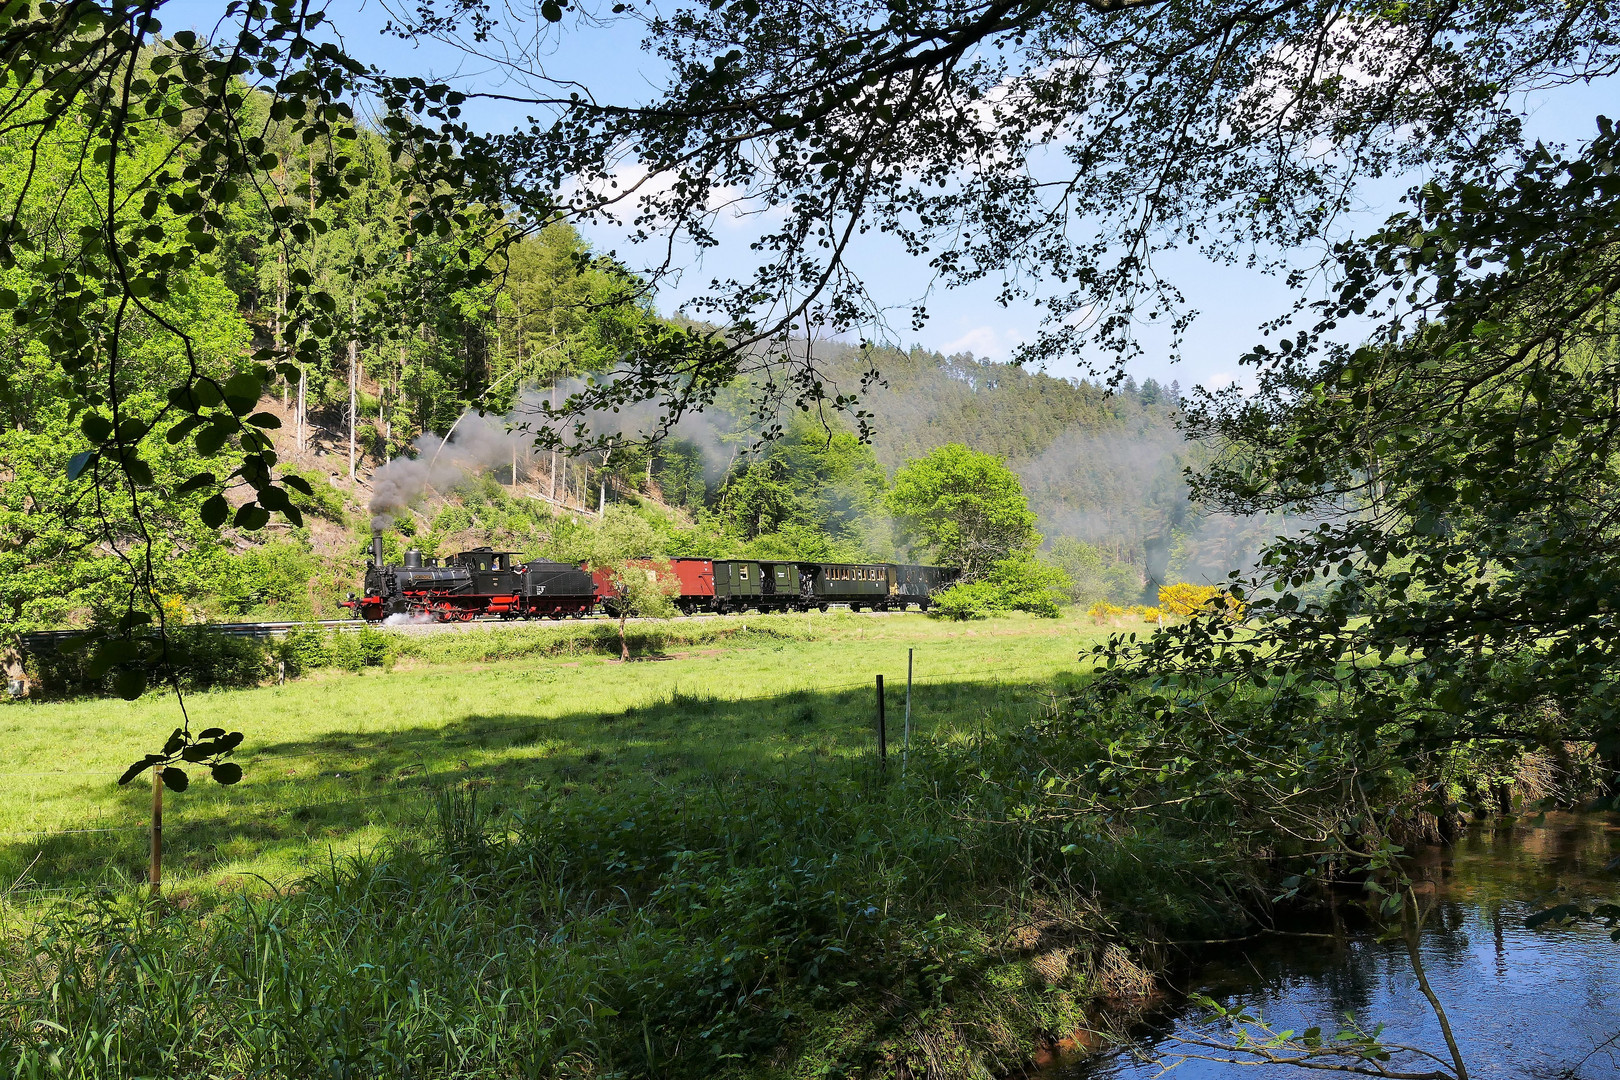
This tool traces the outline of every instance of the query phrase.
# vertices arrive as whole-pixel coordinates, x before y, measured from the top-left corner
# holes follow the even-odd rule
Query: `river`
[[[1472,1080],[1591,1080],[1620,1078],[1620,945],[1596,925],[1525,928],[1525,917],[1544,907],[1574,901],[1620,900],[1620,815],[1550,813],[1539,817],[1477,825],[1453,845],[1417,851],[1415,875],[1433,883],[1420,952],[1431,986],[1445,1007]],[[1180,974],[1169,975],[1170,991],[1129,1026],[1137,1050],[1115,1048],[1089,1057],[1061,1056],[1039,1072],[1045,1080],[1147,1080],[1173,1064],[1175,1080],[1232,1080],[1237,1077],[1330,1075],[1277,1066],[1181,1059],[1184,1051],[1208,1054],[1177,1039],[1222,1031],[1204,1026],[1209,1014],[1187,1001],[1189,992],[1259,1012],[1274,1029],[1338,1031],[1347,1012],[1368,1029],[1381,1022],[1384,1041],[1422,1047],[1449,1061],[1439,1024],[1421,993],[1401,941],[1382,942],[1357,905],[1341,902],[1322,927],[1325,937],[1269,936],[1223,947]],[[1409,1057],[1388,1066],[1418,1072],[1435,1067]]]

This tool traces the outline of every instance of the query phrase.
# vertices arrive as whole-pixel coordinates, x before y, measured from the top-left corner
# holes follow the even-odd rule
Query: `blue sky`
[[[1242,376],[1238,358],[1260,339],[1258,325],[1288,310],[1295,298],[1281,282],[1260,272],[1212,264],[1193,253],[1172,253],[1159,262],[1199,315],[1185,338],[1180,363],[1170,363],[1166,336],[1144,328],[1147,355],[1129,365],[1133,376],[1217,387]],[[578,80],[598,95],[621,101],[646,100],[661,86],[662,63],[639,49],[640,35],[634,24],[580,25],[570,20],[544,38],[538,61],[548,77]],[[353,54],[393,73],[452,78],[465,86],[497,93],[512,90],[493,64],[473,53],[436,43],[415,46],[380,33],[390,11],[408,7],[411,0],[333,1],[328,18]],[[903,309],[893,319],[899,343],[1005,360],[1017,343],[1035,335],[1040,312],[1029,306],[1005,308],[996,302],[993,283],[934,293],[929,299],[930,322],[920,331],[912,332]],[[1620,111],[1620,94],[1612,81],[1562,89],[1529,103],[1530,130],[1536,137],[1555,142],[1576,142],[1593,133],[1595,115]],[[878,302],[900,308],[927,288],[931,274],[924,260],[910,258],[893,243],[873,239],[856,254],[860,270],[869,281],[878,283]],[[747,271],[749,229],[721,228],[722,244],[658,298],[661,310],[674,311],[711,277]],[[167,30],[212,28],[226,7],[217,0],[173,0],[159,14]],[[1397,208],[1404,185],[1390,183],[1362,193],[1368,210],[1344,222],[1348,228],[1364,232]],[[469,120],[492,131],[524,126],[527,109],[487,100],[468,108]],[[596,247],[614,250],[633,266],[639,259],[622,235],[604,227],[585,230]],[[1064,377],[1083,373],[1080,363],[1051,363],[1047,370]]]

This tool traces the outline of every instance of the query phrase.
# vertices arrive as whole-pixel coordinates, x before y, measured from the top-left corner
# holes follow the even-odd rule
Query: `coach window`
[[[748,576],[746,565],[739,568],[738,574],[739,580],[746,580]]]

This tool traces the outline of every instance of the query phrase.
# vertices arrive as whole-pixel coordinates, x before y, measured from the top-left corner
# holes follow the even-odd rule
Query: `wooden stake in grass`
[[[152,780],[153,784],[150,863],[149,877],[152,899],[157,900],[161,894],[162,830],[163,795],[164,785],[162,776],[163,766],[157,765],[152,768]]]
[[[178,764],[183,762],[208,768],[213,779],[223,785],[235,785],[242,777],[242,766],[225,759],[243,742],[242,732],[227,732],[222,728],[207,728],[194,736],[185,725],[175,729],[160,752],[145,755],[126,769],[118,782],[120,786],[130,784],[142,771],[151,770],[153,787],[149,878],[152,899],[161,896],[163,788],[167,787],[178,793],[186,791],[189,785],[189,775]]]
[[[886,771],[886,726],[884,702],[883,676],[879,673],[876,677],[877,711],[877,725],[878,747],[880,762],[880,771]]]
[[[909,743],[911,723],[911,698],[912,694],[914,649],[908,648],[907,686],[906,692],[903,742],[902,765],[902,775],[905,775],[909,754]]]

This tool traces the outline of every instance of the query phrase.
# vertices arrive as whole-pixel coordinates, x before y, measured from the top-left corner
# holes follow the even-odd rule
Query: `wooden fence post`
[[[156,765],[152,770],[153,781],[150,868],[149,872],[151,895],[155,901],[161,894],[162,832],[163,796],[164,783],[162,779],[163,765]]]
[[[907,686],[906,690],[902,763],[902,775],[905,774],[909,756],[909,742],[911,726],[911,704],[914,649],[908,648]]]
[[[880,770],[886,772],[886,727],[883,677],[880,673],[876,678],[877,710],[877,729]]]

